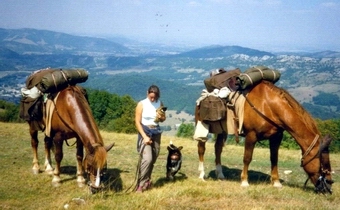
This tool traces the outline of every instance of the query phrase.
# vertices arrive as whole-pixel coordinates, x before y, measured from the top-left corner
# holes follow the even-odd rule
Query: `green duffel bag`
[[[78,83],[82,83],[86,81],[88,78],[88,73],[86,70],[80,69],[69,69],[65,70],[59,69],[57,70],[56,70],[46,74],[42,77],[40,82],[37,87],[44,93],[50,93],[57,92],[65,88],[69,85],[74,85]]]
[[[47,69],[42,69],[34,71],[26,80],[26,88],[29,89],[33,88],[33,87],[38,85],[41,81],[42,77],[43,77],[47,74],[49,74],[55,71],[56,71],[56,69],[46,68]]]
[[[262,80],[266,80],[271,82],[273,83],[277,82],[280,78],[281,74],[278,70],[267,68],[269,67],[263,66],[257,66],[248,69],[243,73],[241,73],[237,78],[237,82],[240,90],[241,89],[245,89],[256,85],[262,81]]]

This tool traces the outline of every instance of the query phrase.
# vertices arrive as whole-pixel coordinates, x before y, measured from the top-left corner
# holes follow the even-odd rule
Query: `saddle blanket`
[[[51,99],[47,99],[46,103],[45,118],[45,122],[46,126],[45,131],[44,130],[46,136],[50,137],[51,127],[51,121],[53,113],[55,109],[55,104],[57,99],[59,95],[59,91],[55,97],[54,96],[53,102]]]
[[[235,131],[237,130],[239,135],[240,134],[242,133],[243,122],[244,118],[244,108],[245,98],[243,94],[238,91],[236,91],[229,95],[229,101],[227,105],[227,127],[228,135],[235,135]]]

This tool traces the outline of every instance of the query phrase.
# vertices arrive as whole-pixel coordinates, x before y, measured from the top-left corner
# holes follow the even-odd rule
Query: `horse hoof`
[[[45,173],[49,175],[53,175],[53,168],[52,170],[48,169],[47,170],[46,168]]]
[[[85,183],[81,182],[76,182],[78,183],[78,187],[81,188],[85,187],[87,185]]]
[[[46,165],[45,168],[45,172],[49,174],[51,173],[49,172],[53,172],[54,169],[52,169],[54,168],[49,165]]]
[[[225,177],[222,171],[222,167],[219,163],[219,165],[216,165],[216,168],[215,173],[218,179],[223,180],[225,179]]]
[[[249,183],[246,181],[242,181],[241,183],[241,187],[249,187]]]
[[[52,180],[52,185],[56,187],[60,186],[61,184],[61,180],[59,176],[54,175],[54,176]]]
[[[221,174],[216,177],[221,180],[222,180],[226,179],[224,175],[222,174]]]
[[[203,181],[204,183],[205,181],[204,177],[199,177],[199,179]]]
[[[77,182],[80,183],[85,183],[86,181],[84,177],[82,176],[78,176],[77,178]]]
[[[174,177],[172,176],[167,176],[166,179],[168,181],[174,181]]]
[[[204,180],[205,173],[203,172],[201,172],[199,176],[200,179]]]
[[[40,173],[40,170],[38,169],[32,169],[32,173],[36,175]]]
[[[54,187],[58,187],[61,186],[61,182],[52,182],[52,186]]]
[[[273,185],[274,187],[278,188],[282,188],[282,184],[278,181],[275,181]]]

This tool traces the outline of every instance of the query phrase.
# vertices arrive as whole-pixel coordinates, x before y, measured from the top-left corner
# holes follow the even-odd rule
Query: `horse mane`
[[[280,87],[278,87],[273,84],[269,82],[268,83],[272,85],[272,87],[272,90],[277,92],[281,97],[283,99],[292,107],[292,109],[296,110],[296,113],[299,117],[304,123],[306,125],[307,129],[313,132],[315,130],[319,132],[316,122],[312,117],[302,106],[291,94],[284,89]],[[273,88],[273,87],[277,87],[275,88]]]
[[[296,111],[295,113],[303,122],[306,126],[306,127],[309,131],[313,132],[317,131],[318,134],[319,132],[319,130],[316,124],[316,122],[312,117],[302,106],[289,92],[282,88],[277,86],[272,83],[267,81],[262,81],[265,83],[269,86],[271,90],[275,92],[284,100]]]
[[[73,89],[74,96],[78,98],[81,103],[85,106],[82,106],[89,115],[90,120],[88,121],[91,123],[91,127],[96,130],[97,134],[98,132],[98,137],[97,142],[90,144],[89,145],[89,150],[94,156],[94,160],[98,168],[103,168],[106,163],[106,159],[107,155],[106,149],[104,147],[104,143],[101,135],[97,126],[94,121],[93,117],[92,116],[92,112],[88,102],[86,90],[79,86],[73,86],[72,91]]]

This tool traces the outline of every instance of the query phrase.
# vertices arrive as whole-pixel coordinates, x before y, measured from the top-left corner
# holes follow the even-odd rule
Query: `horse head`
[[[332,140],[333,139],[329,136],[331,135],[326,135],[323,139],[319,149],[320,161],[320,176],[317,181],[315,185],[315,191],[319,193],[328,193],[332,194],[332,184],[335,182],[332,180],[331,171],[332,173],[329,155],[329,146]]]
[[[92,193],[95,193],[101,189],[100,182],[101,182],[101,178],[105,172],[107,164],[106,157],[107,159],[107,153],[114,145],[114,143],[111,144],[105,147],[99,144],[93,145],[92,144],[93,150],[88,152],[87,153],[84,159],[84,168],[85,170],[88,174],[90,180],[89,183],[90,189]]]
[[[330,136],[326,135],[322,140],[319,147],[318,155],[313,159],[305,164],[303,164],[303,166],[307,173],[306,167],[313,167],[312,161],[314,164],[316,160],[321,160],[320,161],[318,165],[319,167],[318,169],[314,168],[316,169],[314,173],[311,172],[307,174],[309,174],[309,178],[307,179],[305,183],[305,188],[309,179],[311,180],[315,187],[315,192],[324,194],[328,193],[332,194],[332,184],[335,182],[332,180],[331,171],[331,167],[329,155],[329,146],[332,140]]]

